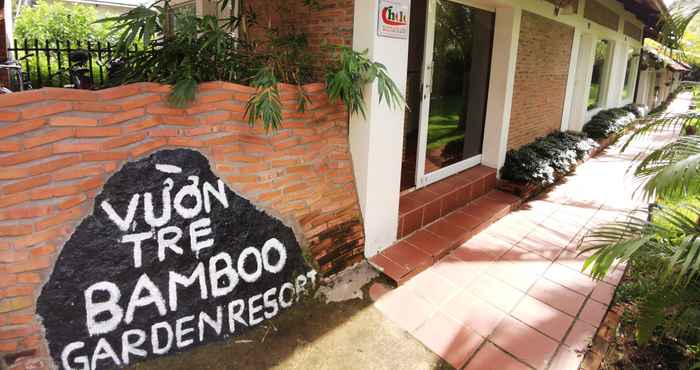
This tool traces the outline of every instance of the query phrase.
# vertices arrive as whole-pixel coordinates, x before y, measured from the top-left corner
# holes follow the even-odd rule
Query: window
[[[610,42],[607,40],[600,40],[596,42],[595,49],[595,57],[593,67],[591,82],[588,101],[588,110],[594,109],[600,106],[603,94],[605,78],[606,78],[608,62],[610,53]]]
[[[633,48],[629,48],[627,54],[627,62],[624,82],[622,94],[622,100],[626,100],[630,98],[633,94],[636,82],[636,78],[639,56],[637,52]]]

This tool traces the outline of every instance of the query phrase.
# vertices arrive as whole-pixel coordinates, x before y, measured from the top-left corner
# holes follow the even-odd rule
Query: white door
[[[416,168],[416,187],[422,187],[481,163],[484,126],[491,61],[495,15],[494,10],[474,7],[463,1],[429,0],[427,10],[425,45],[423,63],[419,129]]]

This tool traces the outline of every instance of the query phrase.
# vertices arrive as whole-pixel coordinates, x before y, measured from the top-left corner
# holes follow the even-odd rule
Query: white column
[[[590,86],[595,47],[595,38],[590,34],[582,34],[580,41],[577,65],[571,105],[571,113],[568,125],[568,129],[578,131],[580,131],[585,123]]]
[[[404,109],[391,110],[383,101],[380,105],[376,83],[365,88],[366,119],[357,113],[350,118],[349,135],[350,145],[359,200],[364,220],[365,236],[365,256],[370,257],[392,244],[396,240],[397,234],[404,116]],[[355,1],[354,7],[353,48],[359,51],[368,50],[370,59],[385,64],[390,76],[405,95],[407,68],[408,40],[382,37],[377,36],[378,0]]]
[[[608,74],[608,83],[606,92],[605,107],[610,108],[619,107],[621,104],[621,98],[622,86],[624,83],[624,76],[626,71],[627,53],[627,48],[626,44],[620,41],[616,41],[611,44],[613,48],[611,55],[610,70]]]
[[[487,166],[499,169],[504,162],[507,149],[508,133],[510,120],[515,74],[522,11],[520,8],[500,7],[496,9],[494,37],[492,56],[491,75],[488,94],[488,103],[485,120],[484,143],[482,157],[482,163]]]
[[[581,42],[581,37],[582,33],[580,28],[576,27],[574,31],[573,40],[571,48],[570,60],[564,104],[562,112],[562,120],[560,130],[565,131],[570,128],[570,121],[572,117],[572,105],[574,102],[575,94],[578,59]]]

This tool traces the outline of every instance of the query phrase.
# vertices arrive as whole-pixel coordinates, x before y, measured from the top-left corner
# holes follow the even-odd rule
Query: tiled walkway
[[[663,133],[638,142],[622,154],[616,147],[583,164],[560,185],[538,199],[525,204],[518,210],[501,219],[401,286],[383,294],[379,285],[372,286],[371,293],[381,297],[374,303],[378,309],[434,352],[458,369],[479,370],[540,369],[577,369],[587,346],[605,314],[623,272],[619,267],[603,281],[597,282],[581,272],[584,256],[577,257],[576,247],[581,235],[597,224],[618,218],[622,211],[644,204],[639,200],[631,199],[630,194],[638,186],[626,173],[631,160],[639,153],[670,139],[672,133]],[[681,98],[672,105],[672,109],[686,109],[688,101]]]

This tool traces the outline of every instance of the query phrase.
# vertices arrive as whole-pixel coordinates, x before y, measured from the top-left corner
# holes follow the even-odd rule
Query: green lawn
[[[427,149],[430,150],[442,147],[451,142],[464,139],[464,129],[458,128],[459,120],[459,115],[462,110],[465,99],[461,96],[452,96],[438,97],[432,100],[431,99],[428,129]]]
[[[599,91],[600,85],[591,85],[589,95],[588,101],[588,105],[587,109],[590,110],[595,108],[598,106],[599,98]]]

